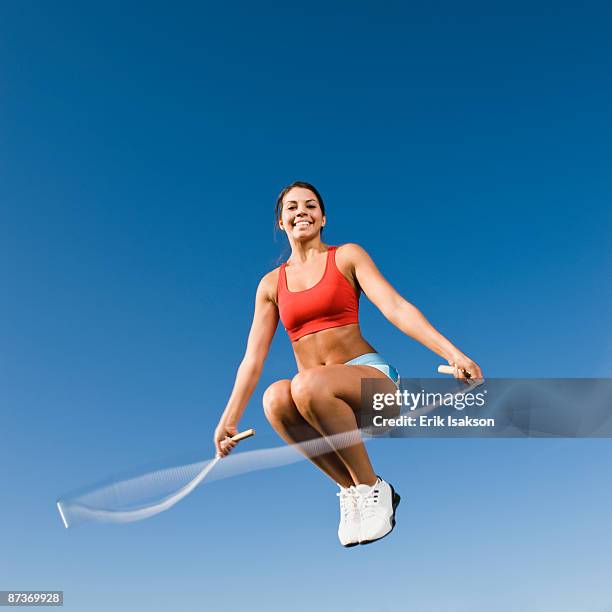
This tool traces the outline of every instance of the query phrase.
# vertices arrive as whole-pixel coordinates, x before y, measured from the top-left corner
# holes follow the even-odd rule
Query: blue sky
[[[368,250],[385,276],[490,377],[609,377],[612,373],[610,283],[611,11],[607,3],[406,3],[211,4],[19,2],[0,7],[0,275],[3,290],[0,343],[2,501],[0,589],[64,589],[67,610],[231,610],[398,610],[612,610],[612,591],[603,580],[610,561],[610,446],[608,440],[382,440],[371,446],[375,468],[403,494],[394,535],[373,546],[344,550],[338,545],[335,489],[312,466],[301,464],[206,485],[170,511],[142,523],[123,526],[96,525],[65,531],[53,507],[58,494],[131,467],[190,451],[203,459],[212,454],[210,439],[243,352],[258,279],[277,264],[286,244],[272,233],[274,198],[285,184],[298,179],[315,183],[326,200],[328,243],[357,242]],[[440,358],[401,334],[362,298],[364,336],[406,376],[431,376]],[[261,394],[269,383],[296,373],[290,343],[281,327],[242,424],[259,429],[247,448],[263,448],[280,443],[262,416]]]

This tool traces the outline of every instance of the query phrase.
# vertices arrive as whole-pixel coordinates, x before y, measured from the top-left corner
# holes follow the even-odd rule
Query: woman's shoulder
[[[341,260],[347,263],[354,263],[364,257],[369,257],[369,256],[365,249],[358,244],[354,243],[345,243],[336,247],[336,256],[341,258]]]
[[[337,269],[352,283],[354,287],[358,288],[360,287],[356,272],[359,262],[363,261],[369,257],[366,251],[359,245],[355,243],[346,243],[336,247],[336,254],[335,261]]]
[[[261,278],[258,287],[258,291],[263,293],[275,302],[276,302],[277,290],[279,276],[282,265],[281,265],[266,273]]]
[[[261,278],[259,284],[265,286],[272,286],[272,285],[276,286],[282,265],[280,265],[275,268],[264,274]]]

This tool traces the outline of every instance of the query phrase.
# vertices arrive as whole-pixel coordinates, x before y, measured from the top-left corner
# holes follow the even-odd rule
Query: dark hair
[[[319,192],[312,184],[301,181],[295,181],[283,189],[277,199],[275,210],[275,228],[277,228],[278,221],[280,221],[282,217],[283,197],[294,187],[300,187],[308,189],[313,192],[316,196],[320,206],[323,215],[325,215],[325,206],[322,198]]]

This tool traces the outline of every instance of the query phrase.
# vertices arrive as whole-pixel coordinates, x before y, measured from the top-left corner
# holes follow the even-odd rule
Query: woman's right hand
[[[238,433],[237,426],[229,424],[220,421],[216,429],[215,430],[213,440],[217,457],[226,457],[236,445],[237,443],[230,438]]]

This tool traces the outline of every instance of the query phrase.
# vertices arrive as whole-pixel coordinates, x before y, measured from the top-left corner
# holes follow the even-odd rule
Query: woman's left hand
[[[475,379],[482,379],[484,378],[480,367],[475,362],[465,355],[459,354],[448,359],[448,363],[454,368],[454,378],[463,379],[468,383]]]

